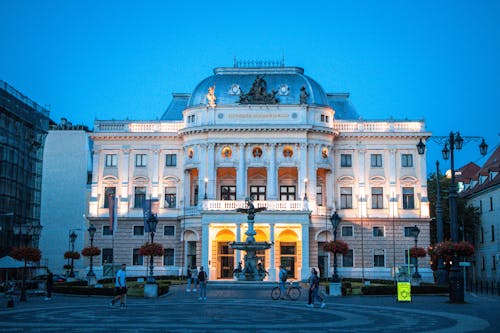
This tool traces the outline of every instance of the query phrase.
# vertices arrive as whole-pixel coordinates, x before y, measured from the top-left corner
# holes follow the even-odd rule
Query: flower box
[[[346,255],[348,252],[349,248],[347,243],[341,240],[337,240],[335,241],[331,241],[326,243],[323,248],[325,251],[334,253],[335,254],[339,254]]]

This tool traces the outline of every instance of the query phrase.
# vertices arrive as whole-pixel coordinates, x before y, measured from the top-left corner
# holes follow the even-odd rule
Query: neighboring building
[[[0,80],[0,232],[0,257],[6,255],[13,246],[28,245],[38,247],[38,242],[41,229],[40,218],[42,163],[44,140],[49,124],[49,111],[39,105],[5,82]]]
[[[62,267],[69,262],[63,257],[65,252],[71,248],[69,234],[74,231],[77,236],[75,243],[75,251],[79,252],[83,249],[87,232],[87,226],[83,216],[87,213],[89,189],[89,172],[91,164],[90,143],[87,127],[75,126],[63,118],[60,124],[51,126],[46,137],[43,159],[42,200],[41,222],[43,227],[40,243],[43,260],[54,273],[62,273],[66,271]],[[74,261],[75,274],[84,273],[84,258]]]
[[[461,178],[462,182],[458,185],[464,188],[460,195],[467,199],[467,203],[479,209],[481,216],[481,224],[477,229],[475,243],[475,256],[474,275],[476,281],[499,281],[500,277],[499,269],[500,261],[500,176],[500,147],[497,147],[485,164],[472,176],[465,177],[463,172]],[[474,165],[468,164],[468,169],[475,170]]]
[[[335,210],[342,218],[337,237],[346,241],[351,249],[349,254],[338,258],[340,276],[391,279],[393,268],[405,265],[407,249],[415,244],[408,231],[416,224],[420,229],[419,246],[429,246],[429,207],[427,192],[425,155],[417,154],[416,146],[420,139],[430,137],[423,121],[361,120],[349,101],[349,94],[328,94],[299,67],[236,67],[230,68],[215,68],[214,75],[202,80],[191,94],[174,94],[172,102],[159,121],[96,121],[94,131],[90,136],[93,141],[93,173],[88,218],[97,228],[95,244],[103,249],[103,254],[94,260],[96,273],[101,274],[105,263],[127,263],[129,275],[146,275],[146,263],[137,250],[149,237],[144,231],[142,204],[147,197],[159,200],[159,220],[155,241],[161,242],[166,249],[164,257],[155,259],[155,274],[183,274],[187,265],[207,266],[211,279],[231,279],[233,270],[245,255],[229,247],[229,241],[245,241],[246,215],[237,213],[236,209],[245,206],[245,197],[251,197],[256,207],[267,207],[266,211],[255,214],[256,240],[273,242],[271,249],[260,254],[271,279],[275,281],[280,264],[286,265],[290,278],[303,279],[309,275],[310,267],[319,267],[322,276],[331,276],[334,256],[323,251],[323,244],[333,238],[330,217]],[[118,226],[115,233],[109,228],[109,195],[118,197]],[[433,281],[428,260],[420,260],[419,269],[425,281]]]

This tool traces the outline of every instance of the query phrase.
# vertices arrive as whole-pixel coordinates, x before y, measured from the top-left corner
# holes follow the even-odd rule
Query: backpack
[[[191,276],[191,272],[189,268],[187,271],[187,278],[191,279],[189,278],[193,277]]]
[[[200,271],[198,274],[198,281],[203,282],[206,280],[206,272],[204,271]]]

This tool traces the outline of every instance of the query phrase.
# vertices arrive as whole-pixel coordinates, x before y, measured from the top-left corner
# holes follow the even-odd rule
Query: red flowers
[[[410,257],[416,258],[421,257],[425,257],[427,254],[427,252],[424,248],[420,247],[412,247],[414,248],[410,248]]]
[[[92,257],[100,255],[101,251],[98,247],[92,246],[87,246],[89,247],[85,247],[81,252],[83,256],[88,257]]]
[[[76,260],[80,259],[80,253],[75,251],[66,251],[64,254],[64,258],[67,259],[72,259]]]
[[[164,254],[164,249],[162,244],[156,243],[150,243],[148,242],[141,246],[141,247],[139,251],[140,255],[145,256],[163,256]]]
[[[455,243],[450,241],[444,241],[444,242],[436,244],[434,248],[433,247],[433,252],[435,255],[443,257],[446,260],[451,260],[454,255],[466,257],[471,257],[474,253],[474,247],[469,242],[463,241]]]
[[[325,251],[340,254],[346,255],[348,252],[349,248],[347,243],[341,240],[336,240],[338,241],[331,241],[325,244],[323,248]]]
[[[28,247],[17,247],[12,249],[11,255],[14,259],[27,262],[28,261],[32,262],[36,262],[40,261],[41,257],[41,252],[38,248]]]

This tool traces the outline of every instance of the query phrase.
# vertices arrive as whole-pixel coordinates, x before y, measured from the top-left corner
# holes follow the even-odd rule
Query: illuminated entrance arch
[[[232,242],[236,240],[235,234],[230,230],[225,229],[218,232],[215,238],[215,243],[213,248],[216,249],[215,258],[217,279],[233,279],[233,272],[235,267],[234,250],[229,246],[229,242]]]
[[[295,231],[287,229],[280,233],[277,239],[277,245],[276,250],[279,254],[278,253],[279,260],[279,264],[284,266],[288,273],[288,278],[295,278],[301,275],[298,273],[297,268],[301,265],[300,258],[298,254],[298,250],[300,246],[299,238]]]

